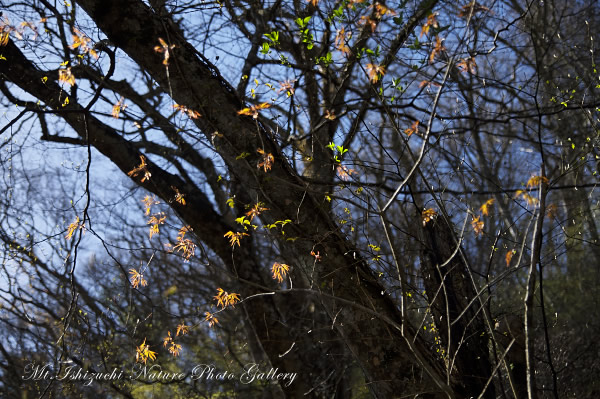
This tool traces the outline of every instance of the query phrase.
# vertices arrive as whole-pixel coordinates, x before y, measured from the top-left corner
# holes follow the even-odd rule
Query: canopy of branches
[[[214,1],[164,0],[0,0],[0,162],[2,169],[0,208],[0,397],[347,398],[524,398],[595,397],[599,395],[600,263],[598,173],[600,154],[600,84],[595,45],[600,38],[600,8],[595,0],[488,0],[459,2],[448,0],[218,0]]]

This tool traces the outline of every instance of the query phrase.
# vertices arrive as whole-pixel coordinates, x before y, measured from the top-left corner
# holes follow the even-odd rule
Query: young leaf
[[[494,204],[495,200],[494,198],[489,198],[485,203],[481,205],[480,209],[482,213],[483,216],[488,216],[489,212],[489,207],[490,207]]]
[[[281,264],[277,262],[275,262],[272,267],[273,279],[277,279],[279,283],[283,282],[283,280],[287,274],[289,270],[289,266],[286,264]]]

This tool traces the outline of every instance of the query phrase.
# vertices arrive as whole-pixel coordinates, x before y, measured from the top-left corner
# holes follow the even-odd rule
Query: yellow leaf
[[[495,201],[495,199],[493,198],[489,198],[485,203],[481,205],[480,209],[482,213],[484,216],[488,216],[489,212],[489,208]]]
[[[141,285],[143,287],[147,285],[147,281],[144,279],[143,274],[140,273],[136,270],[132,268],[129,271],[130,275],[131,273],[130,281],[132,285],[132,288],[136,288]]]
[[[422,26],[420,37],[421,37],[428,34],[431,27],[438,28],[439,26],[436,17],[439,13],[436,12],[431,14],[427,17],[426,23]]]
[[[423,226],[426,226],[427,223],[431,221],[437,216],[437,212],[432,208],[429,208],[422,211],[422,220]]]
[[[218,306],[222,308],[229,306],[234,307],[235,304],[240,301],[240,296],[236,293],[229,293],[225,291],[221,288],[217,288],[217,295],[213,297],[217,302]]]
[[[269,171],[271,168],[274,162],[274,158],[272,154],[270,153],[266,153],[261,149],[257,149],[257,153],[261,154],[261,158],[257,164],[257,168],[263,168],[265,173]]]
[[[139,155],[141,161],[140,165],[136,167],[127,173],[127,175],[132,177],[136,177],[139,173],[144,172],[144,175],[140,182],[143,182],[150,179],[151,175],[147,167],[146,160],[146,159],[143,155]]]
[[[258,111],[264,109],[271,107],[271,104],[265,102],[258,105],[252,106],[249,108],[245,108],[239,111],[238,112],[239,115],[246,115],[251,116],[255,119],[259,118],[258,117]]]
[[[209,322],[209,327],[213,327],[214,325],[219,323],[218,319],[215,317],[213,316],[215,315],[209,312],[205,312],[205,321]]]
[[[149,350],[149,346],[147,345],[146,344],[146,337],[143,342],[140,346],[136,348],[136,362],[146,363],[148,359],[153,360],[157,359],[156,358],[156,352]]]
[[[235,232],[229,231],[223,236],[229,238],[230,242],[230,246],[234,247],[236,243],[238,246],[242,246],[240,244],[240,239],[244,236],[250,236],[246,233],[240,232],[233,233]]]
[[[534,175],[527,181],[527,187],[528,189],[532,188],[536,188],[542,183],[547,185],[549,182],[548,178],[544,176],[540,176]]]
[[[59,75],[59,82],[68,84],[71,86],[75,85],[76,82],[74,77],[71,72],[71,67],[66,67],[68,68],[63,68],[59,69],[58,73]]]
[[[73,235],[77,228],[82,229],[84,228],[84,224],[80,223],[80,219],[78,215],[75,221],[71,223],[68,227],[67,233],[65,237],[67,240],[71,239]]]
[[[179,336],[179,334],[184,335],[188,333],[189,331],[189,326],[188,326],[183,323],[182,323],[177,326],[176,336]]]
[[[272,271],[273,275],[272,278],[278,280],[279,283],[283,282],[284,277],[286,276],[289,270],[289,266],[286,264],[281,264],[277,262],[275,262],[272,267]]]
[[[184,198],[185,194],[180,193],[180,192],[176,187],[172,186],[170,187],[176,192],[174,200],[182,205],[186,205],[185,199]]]
[[[472,220],[471,224],[477,236],[481,235],[483,232],[484,222],[482,221],[480,221],[480,217],[478,215],[477,217],[473,216],[473,220]]]
[[[121,97],[119,101],[112,107],[112,111],[111,113],[113,117],[113,118],[118,119],[121,111],[125,109],[127,106],[128,105],[124,105],[124,97]]]
[[[377,83],[385,74],[385,68],[384,66],[368,63],[366,66],[370,81],[373,83]]]

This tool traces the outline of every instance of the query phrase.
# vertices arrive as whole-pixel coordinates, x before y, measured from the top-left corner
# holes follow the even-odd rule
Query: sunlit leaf
[[[146,195],[142,201],[144,203],[145,207],[145,215],[150,215],[151,209],[152,206],[160,203],[161,202],[157,201],[154,195],[151,197],[148,195]]]
[[[261,149],[257,149],[257,151],[261,156],[261,157],[257,164],[257,168],[261,168],[262,167],[265,173],[269,171],[271,168],[274,162],[274,156],[270,153],[266,153]]]
[[[483,215],[484,216],[488,216],[489,212],[489,208],[494,204],[495,200],[494,198],[489,198],[485,203],[481,205],[480,209]]]
[[[230,306],[234,307],[235,304],[240,301],[240,296],[236,293],[229,293],[225,291],[221,288],[217,288],[217,295],[213,297],[217,302],[217,305],[223,308]]]
[[[68,68],[62,68],[58,70],[59,80],[60,83],[66,83],[72,86],[76,84],[75,78],[72,73],[70,67],[66,67]]]
[[[112,107],[112,111],[111,113],[113,117],[113,118],[118,119],[121,111],[128,107],[124,103],[124,97],[121,97],[119,101]]]
[[[384,76],[385,72],[385,68],[384,66],[368,63],[366,66],[369,78],[372,83],[376,83]]]
[[[436,57],[440,54],[446,50],[446,49],[443,45],[443,40],[445,40],[438,35],[436,37],[434,46],[430,54],[429,59],[429,63],[433,63]]]
[[[131,284],[134,289],[141,285],[143,287],[147,285],[147,281],[144,278],[143,274],[142,274],[135,269],[131,268],[129,271],[130,275],[131,273],[130,280]]]
[[[436,17],[436,16],[440,14],[436,12],[429,15],[425,23],[422,27],[421,31],[420,36],[421,37],[428,34],[431,27],[436,28],[440,27],[439,26]]]
[[[547,185],[549,182],[548,178],[544,176],[540,176],[534,175],[528,180],[526,185],[528,189],[535,188],[536,188],[542,183]]]
[[[206,320],[209,324],[209,327],[213,327],[214,325],[219,323],[218,319],[215,317],[213,316],[215,315],[209,312],[205,312],[205,322]]]
[[[177,46],[173,45],[168,45],[163,39],[159,37],[159,41],[160,45],[153,48],[155,52],[164,54],[163,59],[163,65],[168,66],[170,57],[170,50],[171,50]]]
[[[145,364],[146,363],[148,359],[152,361],[156,359],[156,352],[151,351],[146,343],[146,337],[143,342],[140,346],[136,348],[136,362],[144,363]]]
[[[186,323],[182,323],[177,326],[176,335],[176,336],[183,335],[187,334],[189,331],[189,327],[191,327],[184,324]]]
[[[277,262],[275,262],[272,267],[271,269],[273,274],[272,278],[277,280],[280,284],[283,280],[287,274],[289,270],[289,266],[286,264],[281,264]]]
[[[236,244],[241,247],[240,243],[240,239],[244,236],[249,236],[249,234],[241,232],[238,232],[234,233],[233,231],[229,231],[223,236],[230,239],[230,244],[233,248]]]
[[[457,63],[457,67],[459,67],[463,73],[468,72],[472,73],[470,74],[475,74],[477,69],[477,65],[474,57],[469,57],[471,58],[465,58],[461,60]]]
[[[151,225],[149,232],[149,238],[151,239],[155,234],[159,234],[159,225],[165,224],[166,216],[164,212],[160,212],[160,213],[152,215],[148,221],[147,224]]]
[[[505,256],[506,267],[509,267],[510,265],[510,263],[513,257],[516,253],[516,251],[515,250],[511,250],[507,252]]]
[[[264,207],[262,202],[257,202],[246,214],[246,216],[250,217],[250,221],[251,221],[255,218],[254,217],[258,216],[264,211],[266,211],[270,209],[265,207]]]
[[[474,231],[477,236],[481,235],[483,232],[484,222],[482,221],[480,221],[480,217],[478,216],[473,216],[473,219],[471,223],[472,227]]]
[[[409,137],[413,134],[418,132],[419,123],[421,123],[418,120],[416,121],[414,121],[412,125],[408,128],[404,130],[404,134],[405,132],[408,136]]]
[[[251,116],[255,119],[257,119],[259,114],[258,111],[271,107],[271,104],[265,102],[258,105],[252,106],[249,108],[245,108],[239,111],[238,112],[239,115],[246,115]]]
[[[77,216],[75,221],[70,224],[69,224],[65,238],[68,240],[71,239],[75,231],[79,228],[79,229],[83,229],[84,228],[84,224],[80,222],[80,220],[79,216]]]
[[[427,208],[429,209],[424,209],[422,212],[422,220],[423,226],[426,226],[430,221],[434,220],[437,215],[437,212],[432,208]]]
[[[141,161],[140,165],[139,165],[127,173],[128,176],[135,177],[142,172],[143,172],[143,177],[140,182],[143,182],[150,179],[151,175],[147,168],[146,159],[143,155],[139,155]]]

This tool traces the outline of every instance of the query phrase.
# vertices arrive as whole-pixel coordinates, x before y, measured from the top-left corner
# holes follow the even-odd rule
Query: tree
[[[192,359],[218,363],[220,350],[231,352],[240,368],[249,361],[299,375],[293,383],[270,385],[270,397],[540,397],[576,393],[588,395],[600,389],[584,376],[576,387],[561,379],[570,372],[558,364],[573,362],[591,370],[599,364],[562,343],[560,337],[579,336],[586,344],[594,339],[597,321],[584,317],[598,297],[598,267],[581,265],[583,252],[598,260],[595,196],[599,106],[593,43],[600,10],[593,2],[511,2],[458,4],[437,0],[388,4],[365,1],[321,2],[243,1],[204,3],[78,0],[72,4],[43,0],[3,4],[0,71],[7,110],[3,129],[6,196],[3,202],[2,239],[5,244],[2,306],[9,335],[0,341],[6,390],[16,397],[22,389],[85,396],[92,388],[41,380],[35,388],[16,373],[38,349],[39,362],[51,362],[60,374],[73,363],[94,372],[107,372],[126,361],[150,364],[164,341],[163,357],[188,352],[187,359],[169,361],[170,373],[189,373],[178,383],[96,382],[93,389],[113,396],[142,397],[156,392],[187,397],[220,393],[258,396],[260,385],[227,384],[201,388],[189,376]],[[67,168],[53,165],[71,157],[79,161]],[[563,287],[579,287],[582,294],[575,298]]]

